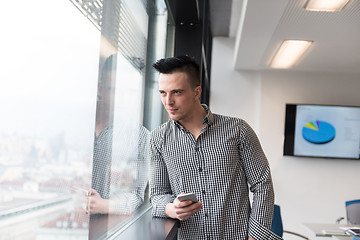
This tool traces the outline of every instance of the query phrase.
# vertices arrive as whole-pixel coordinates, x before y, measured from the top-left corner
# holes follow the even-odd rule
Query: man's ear
[[[194,90],[195,94],[195,98],[198,99],[200,98],[202,90],[201,86],[197,86]]]

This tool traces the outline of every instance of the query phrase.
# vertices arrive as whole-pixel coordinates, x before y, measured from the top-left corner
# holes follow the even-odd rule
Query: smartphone
[[[74,186],[72,186],[72,190],[73,190],[78,193],[84,194],[86,196],[90,196],[91,194],[89,190],[84,189],[80,187]]]
[[[193,202],[198,202],[196,195],[193,193],[184,193],[186,194],[181,194],[176,197],[180,200],[178,201],[185,201],[189,200]]]

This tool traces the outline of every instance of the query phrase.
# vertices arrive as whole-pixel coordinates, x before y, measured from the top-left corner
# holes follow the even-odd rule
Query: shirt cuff
[[[170,195],[162,195],[160,196],[154,196],[152,200],[151,198],[152,207],[153,205],[152,211],[152,215],[156,217],[159,217],[168,218],[168,217],[165,212],[165,208],[167,204],[173,202],[175,198],[174,196]]]
[[[250,216],[249,223],[249,229],[248,236],[257,240],[282,240],[284,239],[274,233],[270,230],[265,227],[255,219],[254,219],[251,217]]]

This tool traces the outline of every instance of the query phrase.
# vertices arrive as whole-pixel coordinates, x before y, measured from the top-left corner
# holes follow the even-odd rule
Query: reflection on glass
[[[143,77],[142,72],[137,69],[131,64],[120,54],[113,54],[106,59],[101,70],[101,76],[99,80],[95,137],[92,180],[92,189],[89,190],[88,205],[88,210],[91,215],[98,215],[91,218],[90,231],[90,238],[95,239],[104,235],[104,229],[107,234],[113,229],[120,227],[132,219],[135,210],[139,208],[145,201],[145,192],[148,180],[148,154],[147,150],[148,142],[148,130],[140,124],[142,113],[142,88]],[[111,215],[117,215],[116,224],[110,223]],[[111,214],[107,216],[99,216],[99,214]]]
[[[99,213],[103,215],[107,213],[129,215],[139,207],[144,201],[147,182],[147,175],[148,163],[147,152],[148,130],[134,121],[124,120],[104,129],[96,139],[94,154],[93,183],[93,189],[90,190],[89,203],[89,212],[93,214]]]
[[[97,114],[93,172],[91,196],[96,198],[100,197],[104,199],[117,199],[117,201],[105,201],[98,204],[104,205],[98,209],[94,209],[92,213],[126,213],[135,209],[144,201],[144,194],[147,181],[147,145],[148,133],[147,129],[140,124],[141,110],[141,91],[142,75],[120,55],[112,55],[105,61],[102,77],[99,82],[99,86],[97,108],[97,112],[102,114]],[[131,204],[128,208],[120,207]]]

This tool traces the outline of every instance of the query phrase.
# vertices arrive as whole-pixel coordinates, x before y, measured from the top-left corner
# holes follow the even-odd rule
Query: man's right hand
[[[192,201],[180,201],[176,198],[173,203],[168,203],[165,208],[165,212],[168,217],[176,219],[183,221],[188,219],[200,210],[203,206],[201,202],[197,202],[193,203]]]
[[[110,201],[109,199],[103,199],[97,191],[93,189],[90,189],[89,193],[91,194],[87,197],[88,199],[87,205],[88,203],[87,210],[91,213],[89,214],[94,214],[98,213],[103,214],[109,213],[109,209]]]

